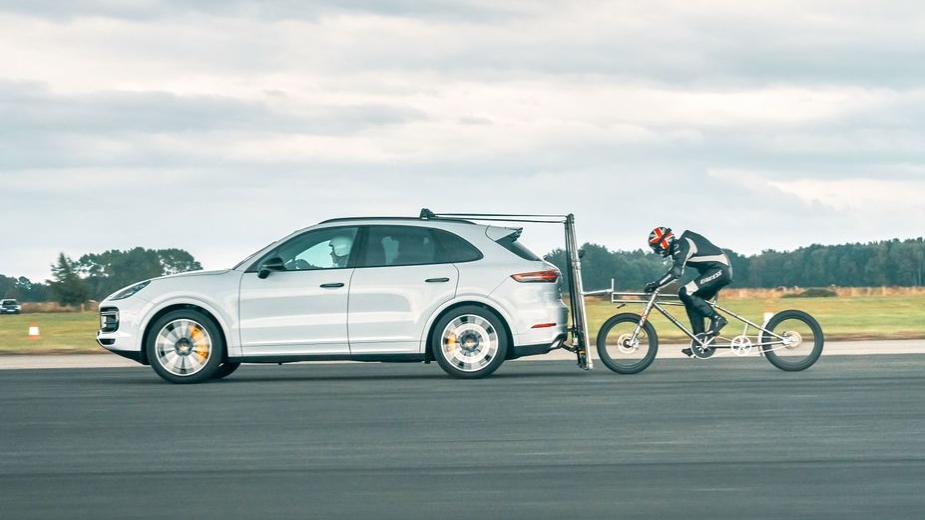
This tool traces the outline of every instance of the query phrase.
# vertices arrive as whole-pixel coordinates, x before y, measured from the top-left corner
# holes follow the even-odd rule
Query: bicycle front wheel
[[[645,322],[634,339],[633,333],[641,319],[640,315],[632,313],[622,313],[609,318],[603,325],[597,336],[597,348],[600,359],[607,367],[615,372],[623,374],[634,374],[640,372],[649,366],[656,356],[658,347],[658,338],[655,330],[649,322]]]
[[[790,371],[801,371],[813,365],[821,357],[824,341],[824,336],[820,325],[813,317],[803,311],[795,310],[787,310],[776,314],[769,320],[761,334],[761,340],[763,351],[769,362],[781,370]]]

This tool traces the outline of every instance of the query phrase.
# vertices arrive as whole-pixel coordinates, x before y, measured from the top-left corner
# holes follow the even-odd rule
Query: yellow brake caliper
[[[448,353],[452,353],[456,348],[457,338],[455,333],[451,332],[452,333],[448,334],[444,342],[444,352]]]
[[[190,335],[194,346],[194,351],[200,359],[200,362],[205,362],[209,353],[209,345],[205,334],[200,327],[194,327],[192,330]]]

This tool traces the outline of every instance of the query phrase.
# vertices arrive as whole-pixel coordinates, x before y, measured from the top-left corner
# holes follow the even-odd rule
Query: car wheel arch
[[[222,321],[217,318],[215,314],[208,309],[197,305],[183,303],[185,304],[175,304],[166,306],[150,316],[141,336],[141,362],[145,365],[150,365],[145,346],[148,337],[152,329],[153,325],[157,322],[159,318],[171,312],[179,310],[193,310],[202,314],[213,322],[221,335],[226,346],[223,361],[227,360],[228,352],[228,335],[226,330]]]
[[[510,325],[504,314],[494,307],[484,302],[468,300],[464,300],[455,302],[434,315],[429,326],[426,330],[425,341],[425,359],[433,362],[434,358],[431,339],[440,320],[448,314],[458,308],[466,306],[476,306],[482,308],[491,313],[499,320],[503,327],[505,335],[509,345],[513,345],[513,338]],[[515,349],[509,348],[505,359],[510,359],[510,355]]]

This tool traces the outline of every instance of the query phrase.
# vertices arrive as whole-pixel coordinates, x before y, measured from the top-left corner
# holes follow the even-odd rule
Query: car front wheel
[[[213,378],[222,362],[225,347],[223,338],[213,320],[200,312],[191,309],[170,312],[158,319],[151,328],[146,341],[146,353],[151,366],[159,376],[171,383],[199,383]]]
[[[431,340],[431,348],[435,359],[444,371],[451,376],[461,378],[479,378],[488,376],[496,370],[503,362],[507,353],[508,341],[504,327],[499,318],[486,309],[476,306],[462,306],[451,311],[439,320],[434,329]]]

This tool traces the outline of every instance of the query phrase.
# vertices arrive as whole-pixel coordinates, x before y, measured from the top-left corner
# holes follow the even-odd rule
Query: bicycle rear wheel
[[[655,330],[649,322],[645,322],[634,342],[632,338],[633,332],[641,319],[640,315],[632,313],[623,313],[611,317],[602,326],[597,337],[597,348],[600,359],[607,367],[615,372],[623,374],[634,374],[640,372],[649,366],[656,356],[658,347],[658,338]]]
[[[824,342],[824,336],[820,325],[813,317],[803,311],[795,310],[785,310],[774,315],[765,326],[761,334],[762,349],[769,362],[781,370],[790,371],[798,371],[803,370],[813,365],[821,355]]]

